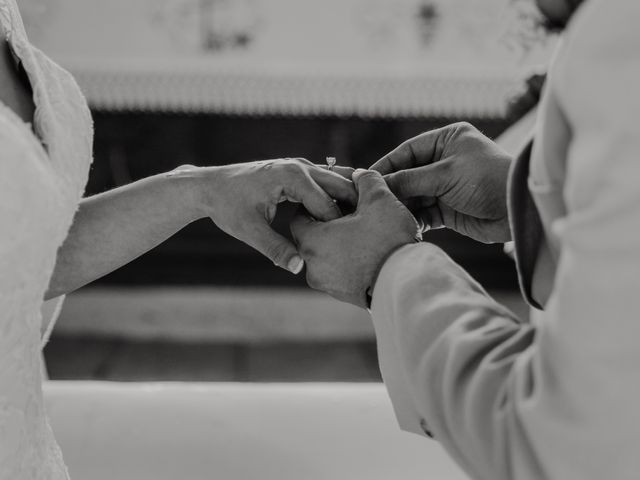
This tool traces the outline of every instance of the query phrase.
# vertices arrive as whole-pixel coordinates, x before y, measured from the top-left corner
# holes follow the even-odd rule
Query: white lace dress
[[[0,480],[39,479],[67,479],[68,474],[47,419],[43,401],[41,362],[42,337],[41,333],[43,297],[55,264],[56,252],[66,236],[84,189],[92,156],[92,120],[85,101],[72,77],[28,42],[15,0],[0,0],[0,20],[15,54],[22,64],[31,82],[36,109],[33,129],[6,106],[0,103]]]

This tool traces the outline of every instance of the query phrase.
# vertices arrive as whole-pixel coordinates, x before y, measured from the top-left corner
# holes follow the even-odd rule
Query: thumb
[[[352,178],[356,189],[358,192],[358,206],[370,204],[374,201],[391,193],[388,188],[384,179],[379,172],[372,170],[357,169],[354,173]]]
[[[253,238],[247,243],[271,260],[275,265],[285,269],[294,274],[300,273],[304,266],[304,262],[294,245],[287,239],[273,230],[267,223],[260,223],[255,227]]]
[[[390,190],[400,198],[404,199],[415,197],[438,197],[444,194],[448,189],[451,184],[452,178],[447,173],[447,165],[443,162],[420,167],[403,170],[385,176],[384,178]]]
[[[313,236],[314,227],[317,222],[312,219],[304,210],[305,209],[301,207],[291,221],[290,226],[290,231],[292,235],[294,243],[299,246],[310,236]]]

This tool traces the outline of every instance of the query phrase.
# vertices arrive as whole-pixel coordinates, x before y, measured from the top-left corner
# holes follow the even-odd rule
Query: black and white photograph
[[[0,0],[0,480],[640,480],[640,2],[636,0]]]

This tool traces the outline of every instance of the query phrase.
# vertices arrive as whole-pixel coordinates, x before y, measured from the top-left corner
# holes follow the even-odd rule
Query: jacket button
[[[434,438],[433,434],[431,432],[425,419],[421,419],[420,422],[420,426],[425,435],[426,435],[431,438]]]

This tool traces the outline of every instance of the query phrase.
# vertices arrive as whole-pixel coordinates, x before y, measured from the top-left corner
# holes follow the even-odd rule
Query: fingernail
[[[304,261],[300,256],[296,255],[290,259],[287,266],[288,270],[294,274],[299,274],[302,270],[304,266]]]

